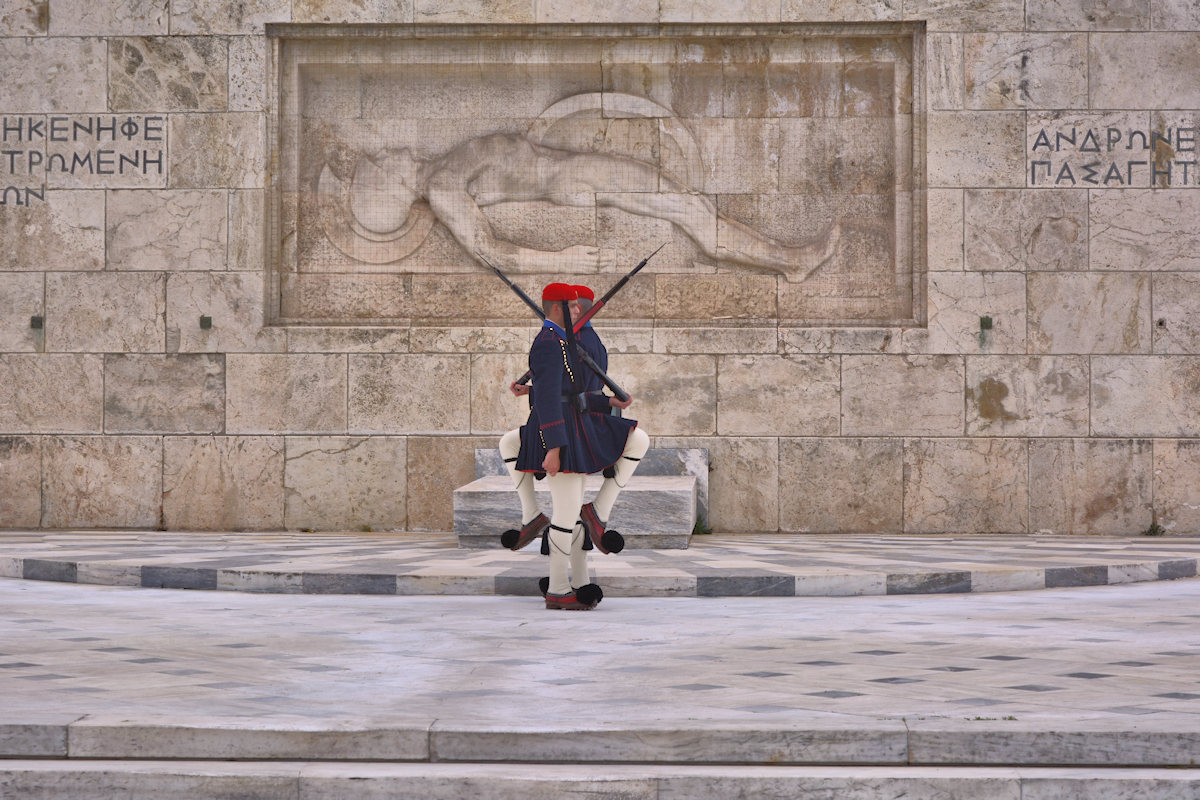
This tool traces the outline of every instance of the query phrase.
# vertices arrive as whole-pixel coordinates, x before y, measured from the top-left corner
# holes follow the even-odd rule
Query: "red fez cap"
[[[543,301],[568,301],[578,299],[579,294],[574,286],[563,283],[550,283],[544,289],[542,295]]]
[[[590,301],[594,301],[595,297],[593,290],[586,286],[582,285],[576,285],[572,287],[577,291],[579,299],[585,299]]]

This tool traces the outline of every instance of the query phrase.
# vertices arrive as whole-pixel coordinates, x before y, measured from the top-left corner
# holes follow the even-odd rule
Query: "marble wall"
[[[665,236],[672,243],[595,323],[611,350],[612,375],[636,396],[632,411],[660,447],[707,447],[712,457],[709,525],[719,531],[1138,534],[1156,522],[1170,534],[1200,535],[1200,167],[1200,14],[1191,0],[840,0],[836,2],[632,0],[245,0],[0,0],[0,528],[451,530],[451,489],[473,479],[474,452],[523,420],[524,406],[506,392],[535,330],[524,307],[466,253],[448,223],[432,219],[416,256],[366,267],[320,235],[320,142],[339,141],[321,117],[385,120],[373,130],[445,150],[447,133],[426,142],[424,117],[453,118],[457,136],[530,132],[530,121],[566,95],[641,92],[674,113],[652,125],[636,114],[583,114],[555,134],[670,171],[693,165],[675,133],[690,130],[701,168],[692,187],[713,205],[712,241],[733,241],[739,224],[791,245],[836,217],[847,221],[834,274],[801,279],[717,256],[662,216],[635,214],[606,202],[490,208],[494,229],[554,251],[580,244],[612,253],[584,279],[601,292]],[[446,65],[422,85],[419,114],[394,89],[409,73],[370,68],[392,52],[378,28],[351,29],[359,43],[332,45],[351,71],[300,70],[285,44],[307,25],[386,24],[393,39],[428,24],[423,63]],[[661,42],[659,23],[688,25],[692,39],[735,36],[724,24],[766,24],[771,43],[733,59],[698,46],[673,55],[610,57],[631,34]],[[881,92],[880,60],[846,45],[851,23],[875,38],[910,41],[910,79]],[[464,85],[481,38],[522,68]],[[573,32],[569,62],[545,42],[545,24]],[[548,273],[517,259],[508,264],[532,292]]]

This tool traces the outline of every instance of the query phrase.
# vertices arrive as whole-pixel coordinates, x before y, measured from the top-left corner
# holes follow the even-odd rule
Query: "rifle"
[[[624,276],[587,311],[574,323],[573,332],[578,333],[590,320],[630,279],[645,266],[652,257],[664,247],[666,243],[663,243],[660,247],[644,258],[628,273]],[[516,383],[523,385],[528,383],[531,378],[531,373],[527,371]],[[622,400],[626,398],[618,398]]]
[[[600,367],[578,343],[574,343],[575,354],[583,364],[593,371],[621,402],[629,400],[630,395],[608,377]],[[500,270],[480,254],[476,253],[477,257],[500,277],[541,319],[545,319],[544,313],[539,305],[534,301],[518,286],[513,282]],[[572,330],[577,330],[576,326],[572,325]]]

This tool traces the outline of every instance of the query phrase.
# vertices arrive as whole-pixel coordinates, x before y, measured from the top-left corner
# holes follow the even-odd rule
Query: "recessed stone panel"
[[[1062,190],[967,189],[965,193],[965,257],[967,270],[1052,271],[1084,270],[1088,268],[1089,227],[1088,196],[1085,192]]]
[[[966,364],[967,433],[971,435],[994,436],[1082,436],[1088,433],[1090,377],[1088,359],[1077,356],[1043,357],[1008,356],[968,357]]]
[[[204,270],[224,270],[226,262],[228,222],[228,192],[215,190],[127,190],[108,193],[106,233],[107,268],[111,270],[156,270],[165,271]]]
[[[284,526],[290,529],[339,530],[396,530],[406,528],[407,470],[406,440],[401,437],[291,437],[286,440],[286,454],[284,478],[285,510]]]
[[[163,352],[165,344],[165,275],[158,273],[49,273],[46,278],[46,350],[61,352]]]
[[[837,358],[826,356],[796,356],[763,355],[759,356],[723,356],[718,359],[717,403],[718,433],[722,435],[775,435],[786,436],[809,435],[836,435],[840,428],[839,412],[840,402],[839,381],[840,367]]]
[[[1150,314],[1150,277],[1132,274],[1071,273],[1037,273],[1028,275],[1029,308],[1029,351],[1036,353],[1057,354],[1128,353],[1149,352],[1151,343]]]
[[[1090,441],[1078,439],[1030,441],[1030,526],[1032,531],[1060,534],[1112,535],[1135,536],[1150,526],[1151,509],[1152,449],[1148,440],[1118,440]]]
[[[110,41],[109,58],[109,107],[115,111],[225,111],[228,106],[228,45],[226,40],[207,37],[145,37],[141,38],[118,38]]]
[[[284,526],[284,500],[285,440],[281,437],[170,436],[163,439],[162,496],[163,522],[168,529],[230,530],[280,529]]]
[[[781,486],[787,487],[780,497],[780,530],[810,533],[871,532],[900,532],[903,525],[903,443],[901,439],[781,439],[779,447],[779,478]]]
[[[297,354],[279,355],[231,354],[226,357],[226,432],[235,433],[345,433],[347,422],[346,402],[347,380],[346,356],[331,354]]]
[[[842,359],[842,435],[869,435],[961,435],[963,431],[964,367],[962,357],[938,356],[846,355]]]
[[[1028,528],[1029,489],[1026,442],[1019,439],[966,440],[962,439],[921,439],[905,442],[904,503],[905,531],[911,533],[1026,533]]]
[[[105,432],[110,433],[221,433],[225,414],[225,384],[224,357],[214,355],[110,355],[105,358]]]
[[[1100,436],[1200,436],[1200,358],[1193,356],[1111,356],[1092,358],[1092,434]]]
[[[464,434],[469,432],[471,423],[470,356],[429,354],[365,355],[351,354],[349,358],[349,429],[350,433]],[[518,372],[509,381],[521,376]]]
[[[0,436],[0,528],[38,528],[41,518],[42,444],[38,437]]]
[[[43,439],[43,506],[42,525],[51,528],[92,527],[105,528],[149,528],[159,526],[162,483],[162,438],[148,436],[62,436]]]

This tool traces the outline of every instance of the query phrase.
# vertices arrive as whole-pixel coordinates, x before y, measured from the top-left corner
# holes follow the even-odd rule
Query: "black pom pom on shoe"
[[[519,539],[520,533],[517,529],[510,529],[502,533],[500,539],[502,546],[508,549],[513,549]]]
[[[579,602],[590,607],[597,605],[603,598],[603,591],[596,583],[590,583],[576,589],[575,594]]]
[[[606,530],[602,536],[602,543],[605,549],[610,553],[619,553],[624,549],[625,543],[624,537],[618,532],[614,530]]]

